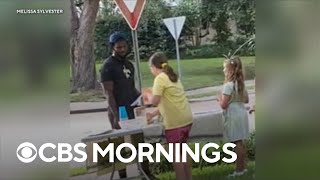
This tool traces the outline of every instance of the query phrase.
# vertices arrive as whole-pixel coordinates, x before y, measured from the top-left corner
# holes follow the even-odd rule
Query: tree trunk
[[[72,87],[74,86],[74,81],[76,69],[75,64],[76,59],[75,58],[75,49],[77,38],[77,33],[79,28],[79,24],[80,24],[78,15],[74,0],[70,0],[71,18],[71,23],[70,40],[70,56],[71,74],[71,92],[75,91],[76,88]]]
[[[201,41],[200,37],[201,33],[200,27],[196,27],[195,30],[195,42],[196,46],[200,46],[201,45]]]
[[[94,50],[93,41],[94,29],[98,10],[99,6],[99,0],[84,0],[83,8],[79,19],[75,5],[73,0],[69,0],[71,1],[71,29],[72,36],[71,34],[70,46],[72,79],[72,92],[79,91],[86,91],[95,88],[96,84],[96,74],[95,67]]]

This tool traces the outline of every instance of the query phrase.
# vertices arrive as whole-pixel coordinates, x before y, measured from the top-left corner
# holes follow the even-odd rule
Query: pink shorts
[[[190,129],[191,131],[192,124],[189,124],[189,125],[182,127],[166,130],[165,129],[165,134],[167,143],[186,143],[189,137]]]

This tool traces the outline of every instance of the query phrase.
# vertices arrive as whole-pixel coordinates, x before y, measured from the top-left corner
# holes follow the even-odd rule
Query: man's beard
[[[122,60],[126,60],[124,59],[126,58],[128,53],[123,54],[125,53],[121,54],[123,53],[116,53],[114,54]]]

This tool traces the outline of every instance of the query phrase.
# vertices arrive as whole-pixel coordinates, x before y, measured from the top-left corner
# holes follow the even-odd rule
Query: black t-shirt
[[[113,93],[115,98],[115,100],[118,106],[130,106],[136,99],[140,94],[139,93],[136,89],[135,87],[134,76],[134,67],[132,63],[127,60],[122,61],[117,58],[113,56],[110,56],[110,57],[106,59],[103,65],[100,70],[101,75],[100,80],[101,82],[112,81],[114,82],[114,89]]]

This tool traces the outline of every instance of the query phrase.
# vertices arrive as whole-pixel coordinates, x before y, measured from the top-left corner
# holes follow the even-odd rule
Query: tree
[[[167,29],[163,21],[164,18],[172,17],[171,9],[163,1],[155,0],[149,0],[147,2],[139,24],[138,32],[139,46],[140,55],[142,59],[147,59],[156,51],[161,51],[165,52],[167,56],[172,57],[175,51],[175,45],[174,40],[171,36],[170,32]]]
[[[214,39],[213,40],[217,43],[223,45],[227,45],[229,41],[228,41],[230,36],[232,35],[230,31],[230,29],[228,25],[229,15],[229,5],[230,1],[228,0],[203,0],[202,3],[202,20],[208,27],[211,23],[212,27],[216,30],[216,35]]]
[[[193,0],[186,0],[181,2],[180,2],[178,6],[173,9],[173,16],[186,16],[186,19],[181,36],[186,36],[187,39],[191,41],[193,46],[199,46],[201,42],[201,40],[200,39],[204,37],[210,33],[208,32],[202,34],[201,32],[202,28],[201,13],[201,3]]]
[[[251,0],[233,0],[235,1],[230,1],[230,5],[229,6],[231,14],[232,14],[231,17],[236,21],[238,33],[241,35],[245,36],[246,38],[251,37],[255,34],[255,1]]]
[[[80,17],[79,17],[76,5],[74,0],[70,0],[71,16],[71,31],[70,48],[72,79],[72,92],[79,91],[84,91],[96,88],[96,75],[94,53],[93,38],[95,23],[96,18],[99,7],[99,0],[84,0],[81,5],[82,6],[80,14]]]
[[[139,53],[141,59],[143,60],[148,59],[153,52],[158,51],[164,51],[170,58],[175,54],[175,45],[174,40],[169,32],[163,22],[163,18],[171,17],[172,15],[170,7],[166,6],[163,1],[155,0],[147,0],[143,13],[140,20],[138,29]],[[124,33],[129,41],[130,47],[132,42],[131,31],[125,20],[119,12],[110,14],[107,12],[116,12],[114,8],[113,3],[106,1],[107,5],[104,5],[104,10],[101,12],[106,15],[102,16],[97,22],[95,30],[94,40],[96,45],[95,50],[95,54],[98,60],[104,59],[108,54],[108,49],[107,38],[112,32],[116,31],[120,31]],[[128,58],[133,60],[133,53],[131,52]]]

